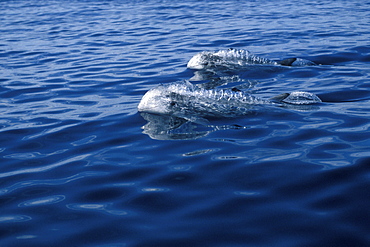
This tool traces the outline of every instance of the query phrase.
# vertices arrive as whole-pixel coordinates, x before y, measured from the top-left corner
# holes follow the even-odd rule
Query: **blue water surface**
[[[361,0],[286,1],[178,0],[120,1],[23,1],[0,1],[0,246],[370,246],[370,42],[370,2]],[[263,99],[290,91],[307,91],[317,94],[324,102],[313,109],[260,108],[243,117],[225,119],[210,119],[210,126],[201,126],[185,123],[181,133],[154,124],[147,128],[149,121],[137,112],[137,106],[145,92],[159,84],[193,78],[196,71],[186,69],[186,62],[200,51],[226,49],[231,47],[248,50],[259,56],[275,60],[298,57],[314,61],[318,66],[277,69],[257,69],[240,72],[231,86],[250,83],[249,92]]]

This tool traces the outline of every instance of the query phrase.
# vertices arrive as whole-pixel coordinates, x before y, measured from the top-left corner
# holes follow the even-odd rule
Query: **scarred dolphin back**
[[[201,52],[193,56],[188,62],[187,67],[191,69],[202,69],[214,67],[244,66],[258,64],[264,64],[277,65],[278,63],[268,59],[257,56],[253,54],[246,50],[232,49],[225,50],[221,50],[213,52],[211,51],[207,51]]]

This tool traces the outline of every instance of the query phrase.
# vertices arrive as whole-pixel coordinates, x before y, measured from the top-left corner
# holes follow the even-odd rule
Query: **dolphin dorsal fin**
[[[287,58],[289,59],[285,59],[281,61],[277,62],[279,64],[285,66],[290,66],[298,59],[296,58]]]
[[[280,103],[290,95],[289,93],[284,93],[279,95],[278,95],[271,98],[269,99],[272,101],[276,103]]]

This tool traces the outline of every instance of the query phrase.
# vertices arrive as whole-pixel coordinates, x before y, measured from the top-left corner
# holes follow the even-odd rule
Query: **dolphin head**
[[[171,107],[172,101],[170,96],[168,92],[164,86],[162,85],[159,86],[148,91],[142,98],[138,106],[138,111],[140,112],[144,112],[158,114],[170,114],[171,112]]]
[[[208,64],[208,62],[206,54],[205,55],[204,51],[193,56],[189,61],[187,65],[187,68],[192,69],[200,70],[205,68]]]

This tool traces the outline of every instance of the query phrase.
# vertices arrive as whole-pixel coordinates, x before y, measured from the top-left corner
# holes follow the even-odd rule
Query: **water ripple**
[[[83,160],[90,155],[86,154],[85,155],[81,155],[74,157],[69,158],[69,159],[54,163],[54,164],[47,165],[40,167],[33,168],[19,169],[10,172],[6,172],[0,173],[0,178],[5,177],[7,177],[21,174],[34,173],[42,172],[50,170],[72,162],[77,161]]]
[[[0,216],[0,223],[4,223],[17,222],[21,222],[30,221],[32,218],[30,216],[22,215],[2,215],[4,216]]]
[[[8,194],[18,189],[34,186],[41,185],[52,185],[54,186],[66,184],[68,183],[79,179],[88,177],[93,176],[100,176],[106,174],[103,172],[83,172],[69,177],[57,179],[34,180],[32,180],[19,182],[7,187],[0,188],[0,195]],[[5,177],[5,175],[2,176]]]
[[[68,208],[73,210],[92,211],[102,212],[104,213],[119,216],[123,216],[128,214],[128,212],[126,211],[120,210],[110,209],[110,204],[96,204],[98,203],[91,204],[93,203],[88,204],[84,204],[74,203],[75,204],[70,204],[66,205],[67,207]]]
[[[52,204],[58,203],[66,199],[64,195],[53,195],[55,196],[51,196],[40,198],[34,199],[23,202],[19,204],[18,203],[18,207],[25,207],[36,206],[40,206]]]
[[[68,151],[65,149],[63,150],[59,150],[53,153],[46,154],[42,154],[39,152],[20,153],[16,153],[3,156],[4,158],[13,159],[27,160],[32,159],[41,158],[57,154],[65,153],[63,152]],[[0,175],[1,177],[1,173]]]

